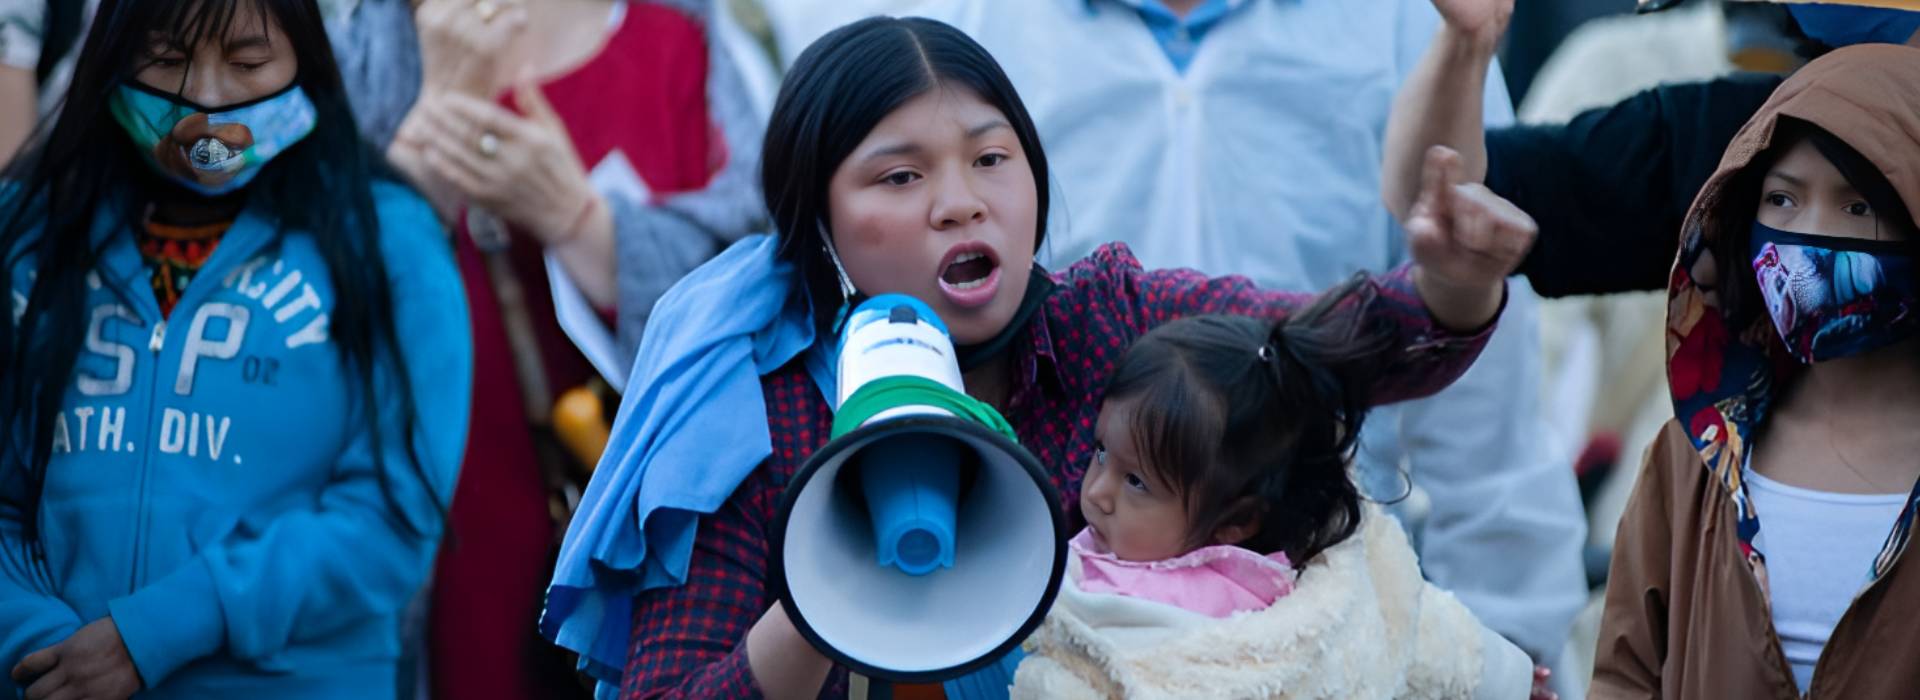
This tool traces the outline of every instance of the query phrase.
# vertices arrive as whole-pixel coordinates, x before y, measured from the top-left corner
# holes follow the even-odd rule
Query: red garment
[[[433,696],[448,699],[556,697],[573,679],[554,663],[559,654],[536,634],[555,534],[498,303],[481,255],[464,229],[456,234],[458,260],[468,295],[474,343],[476,377],[466,458],[452,503],[448,539],[435,570],[429,642]],[[667,8],[638,3],[627,6],[624,18],[597,57],[543,86],[545,94],[568,127],[583,163],[590,169],[616,150],[623,153],[653,193],[666,193],[702,188],[725,159],[708,114],[705,86],[709,54],[701,28],[687,17]],[[510,253],[527,301],[551,388],[556,394],[585,383],[594,371],[557,325],[539,243],[516,231]]]
[[[138,232],[137,242],[141,256],[151,270],[151,286],[159,303],[163,317],[168,317],[187,286],[207,261],[233,222],[229,220],[201,226],[183,226],[160,223],[149,218]]]

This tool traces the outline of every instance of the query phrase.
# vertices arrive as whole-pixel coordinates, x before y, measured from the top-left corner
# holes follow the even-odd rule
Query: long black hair
[[[1049,203],[1048,168],[1036,126],[1005,73],[986,50],[960,30],[932,19],[873,17],[844,26],[815,41],[800,55],[782,84],[766,130],[762,156],[762,192],[779,237],[781,257],[795,264],[814,302],[815,315],[823,328],[831,322],[839,293],[838,282],[826,249],[829,184],[837,168],[882,119],[912,98],[944,86],[964,88],[1005,114],[1032,168],[1037,194],[1035,250],[1044,242]]]
[[[1326,549],[1351,537],[1361,522],[1361,494],[1348,472],[1371,400],[1370,389],[1393,356],[1395,334],[1389,322],[1364,315],[1363,308],[1375,287],[1357,275],[1278,324],[1240,316],[1212,315],[1185,318],[1161,325],[1130,347],[1110,382],[1104,401],[1134,401],[1130,430],[1137,456],[1188,506],[1189,548],[1211,544],[1215,533],[1227,526],[1255,526],[1252,536],[1238,545],[1264,553],[1282,552],[1301,566]]]
[[[15,290],[14,269],[31,258],[30,293],[0,317],[0,477],[26,476],[28,501],[19,505],[35,555],[42,554],[34,528],[52,447],[52,423],[72,382],[85,328],[86,280],[106,247],[88,236],[103,207],[118,206],[124,221],[139,222],[144,204],[156,196],[192,196],[148,172],[135,146],[109,114],[110,95],[144,68],[155,35],[188,49],[225,35],[243,3],[284,31],[299,65],[295,81],[315,104],[317,116],[314,132],[267,164],[240,197],[269,214],[282,237],[289,231],[309,232],[325,263],[336,295],[328,333],[355,385],[349,388],[370,431],[377,460],[383,439],[402,440],[413,476],[432,486],[418,457],[415,407],[405,363],[397,347],[388,269],[381,255],[373,182],[393,179],[376,153],[360,139],[316,0],[103,0],[78,60],[71,87],[55,121],[41,126],[30,145],[0,178],[7,186],[0,208],[0,289]],[[394,381],[380,383],[399,392],[403,435],[383,436],[375,382],[376,364],[391,368]],[[427,530],[404,515],[391,493],[389,465],[376,464],[391,515],[402,530],[421,537]]]

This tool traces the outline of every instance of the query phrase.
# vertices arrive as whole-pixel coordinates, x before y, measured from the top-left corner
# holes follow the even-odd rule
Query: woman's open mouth
[[[1000,280],[999,263],[990,246],[975,240],[956,245],[945,254],[940,267],[939,285],[942,292],[953,305],[963,308],[976,308],[987,305],[994,299]]]

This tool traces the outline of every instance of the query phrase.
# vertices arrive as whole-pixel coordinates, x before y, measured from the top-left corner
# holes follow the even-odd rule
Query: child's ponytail
[[[1358,436],[1365,413],[1372,403],[1371,389],[1396,354],[1396,330],[1389,320],[1363,313],[1377,291],[1362,272],[1324,293],[1308,306],[1271,327],[1267,346],[1261,351],[1281,396],[1298,395],[1302,401],[1317,402],[1329,410],[1340,426],[1339,452],[1350,451]]]
[[[1266,544],[1302,564],[1325,549],[1348,538],[1359,526],[1361,497],[1349,470],[1372,398],[1372,390],[1397,351],[1395,329],[1387,321],[1362,313],[1376,291],[1364,275],[1356,275],[1273,327],[1259,352],[1285,424],[1272,427],[1272,434],[1292,433],[1290,465],[1268,471],[1258,488],[1265,509],[1254,545]]]
[[[1372,397],[1371,389],[1399,351],[1390,322],[1364,313],[1378,288],[1358,274],[1276,325],[1238,316],[1198,316],[1173,321],[1150,332],[1133,346],[1113,377],[1105,400],[1130,403],[1135,452],[1188,503],[1190,547],[1227,542],[1263,552],[1282,552],[1299,565],[1352,535],[1359,525],[1361,495],[1347,471]]]

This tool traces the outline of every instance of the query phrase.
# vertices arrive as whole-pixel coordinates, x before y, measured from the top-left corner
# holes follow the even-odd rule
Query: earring
[[[819,226],[824,249],[833,265],[842,296],[842,302],[837,311],[832,326],[832,332],[837,335],[840,331],[852,309],[851,301],[857,292],[838,255],[830,236],[823,224]]]

